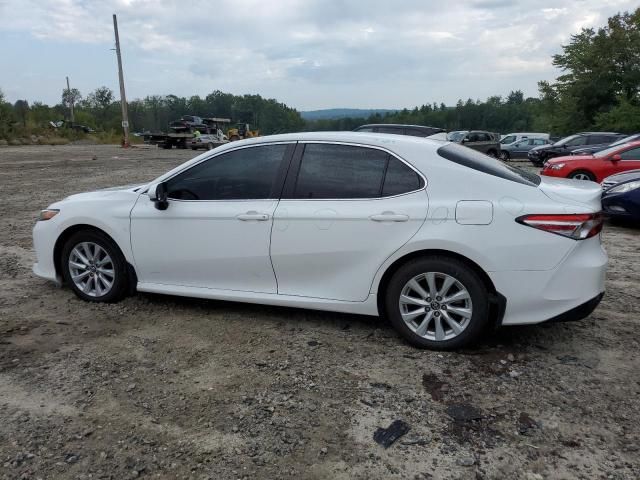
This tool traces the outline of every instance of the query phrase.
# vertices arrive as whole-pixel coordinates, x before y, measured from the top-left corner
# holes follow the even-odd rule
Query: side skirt
[[[351,302],[309,297],[250,292],[231,290],[215,289],[199,287],[190,287],[143,282],[138,282],[136,291],[143,292],[228,301],[300,308],[374,316],[378,316],[376,296],[372,294],[363,302]]]

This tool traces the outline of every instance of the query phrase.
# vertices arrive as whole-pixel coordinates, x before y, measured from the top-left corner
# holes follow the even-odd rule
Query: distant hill
[[[304,120],[319,120],[336,119],[349,117],[354,118],[366,118],[377,113],[382,115],[389,113],[395,112],[398,110],[390,109],[364,109],[342,108],[335,108],[333,109],[328,109],[308,111],[301,111],[300,114]]]

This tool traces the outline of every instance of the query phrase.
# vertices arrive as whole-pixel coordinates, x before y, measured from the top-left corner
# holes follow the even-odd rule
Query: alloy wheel
[[[578,180],[583,180],[590,181],[591,179],[589,175],[584,173],[578,173],[572,176],[574,177],[571,178]]]
[[[448,274],[437,272],[429,272],[415,276],[407,282],[401,291],[399,306],[401,316],[406,325],[417,335],[430,341],[444,341],[453,339],[462,333],[470,323],[473,312],[471,296],[468,290],[459,280]]]
[[[81,242],[74,247],[69,256],[68,265],[71,278],[77,288],[85,294],[92,297],[101,297],[107,294],[112,289],[115,278],[115,269],[113,261],[107,251],[95,242]]]

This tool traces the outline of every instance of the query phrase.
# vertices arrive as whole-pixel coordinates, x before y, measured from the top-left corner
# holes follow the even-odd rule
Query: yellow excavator
[[[251,130],[249,124],[245,123],[237,123],[236,125],[228,130],[227,135],[230,141],[234,141],[247,138],[251,138],[260,136],[260,130]]]

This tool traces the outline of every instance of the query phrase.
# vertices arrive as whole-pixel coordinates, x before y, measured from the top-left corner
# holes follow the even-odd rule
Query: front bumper
[[[538,167],[542,167],[544,163],[544,160],[540,157],[536,155],[535,156],[528,153],[527,157],[530,162],[535,166]]]
[[[34,264],[32,269],[34,274],[39,277],[61,284],[61,278],[56,271],[54,260],[54,249],[58,234],[55,223],[58,219],[54,219],[46,221],[40,221],[36,223],[33,229],[33,243],[37,261]]]
[[[602,197],[603,212],[609,216],[622,219],[635,220],[640,221],[640,194],[630,195],[629,193],[609,194],[605,193]]]

